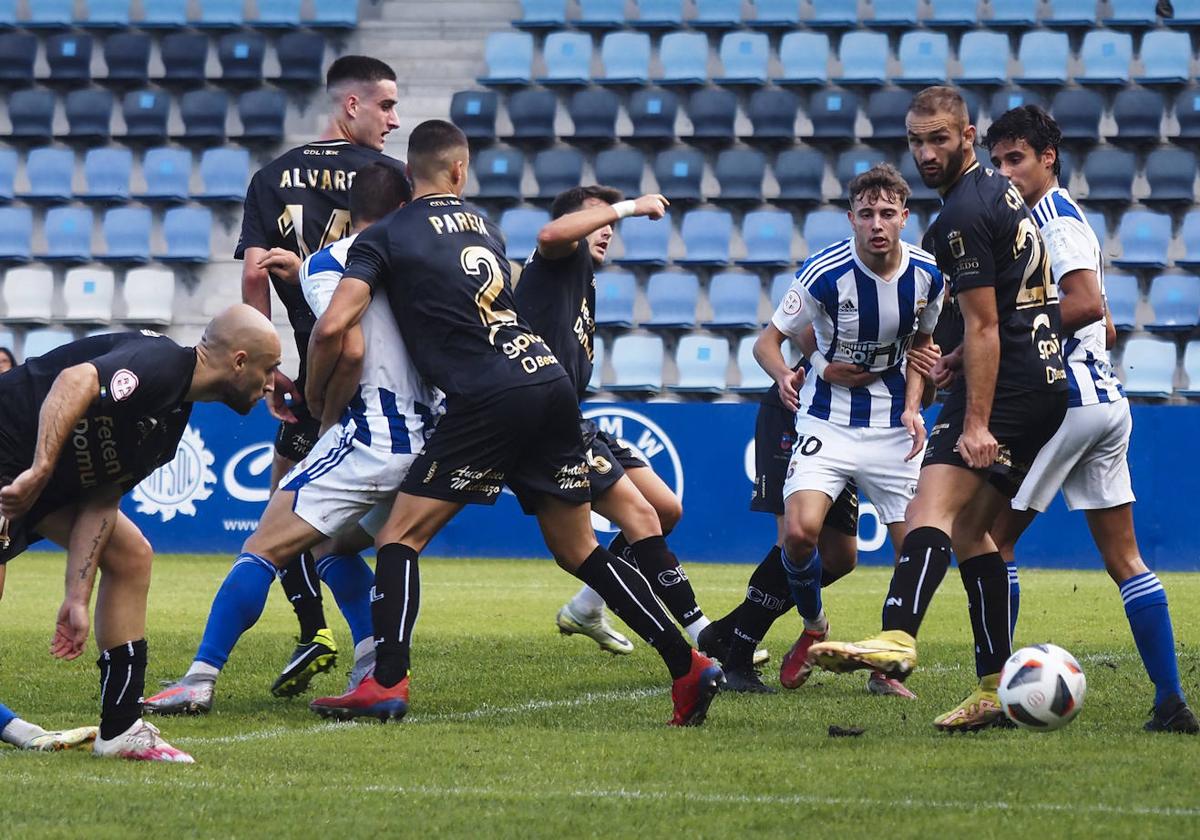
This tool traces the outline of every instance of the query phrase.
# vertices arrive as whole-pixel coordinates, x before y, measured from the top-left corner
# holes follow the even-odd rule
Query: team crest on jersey
[[[662,427],[643,414],[625,408],[613,406],[598,406],[582,411],[583,417],[594,421],[601,432],[607,433],[627,447],[637,456],[651,467],[682,502],[684,492],[684,473],[677,449]],[[614,533],[620,529],[593,511],[592,516],[593,527],[599,531]]]
[[[152,516],[158,514],[163,522],[171,521],[177,514],[196,516],[195,503],[210,498],[217,478],[212,469],[215,457],[206,447],[198,431],[188,424],[181,438],[175,458],[157,469],[133,489],[132,497],[137,506],[136,512]]]
[[[961,231],[953,230],[947,236],[947,241],[952,257],[959,260],[965,256],[965,244]]]
[[[782,300],[781,305],[783,312],[788,315],[795,315],[802,309],[802,299],[798,292],[793,289],[789,289]]]

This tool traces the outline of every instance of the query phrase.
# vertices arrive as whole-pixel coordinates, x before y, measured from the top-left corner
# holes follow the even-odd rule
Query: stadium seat
[[[752,134],[744,139],[750,142],[793,143],[796,136],[795,126],[799,107],[799,99],[789,91],[775,88],[763,87],[753,92],[748,101],[747,114],[752,126]]]
[[[1132,36],[1128,33],[1099,30],[1086,33],[1080,51],[1080,59],[1084,71],[1075,78],[1078,83],[1091,86],[1116,86],[1128,84],[1130,76],[1130,66],[1132,59]]]
[[[75,160],[74,153],[69,149],[58,147],[43,147],[30,150],[26,158],[26,176],[29,184],[28,189],[20,193],[20,197],[30,201],[67,202],[71,199],[73,192],[72,184]]]
[[[7,148],[0,148],[0,202],[7,202],[13,200],[15,193],[15,176],[18,164],[18,155],[15,149]]]
[[[655,79],[656,83],[666,86],[673,85],[704,85],[708,78],[708,58],[709,54],[708,39],[704,34],[696,32],[669,32],[663,36],[659,48],[659,58],[663,73]]]
[[[1200,319],[1200,281],[1196,276],[1173,275],[1158,275],[1151,280],[1149,295],[1149,302],[1154,317],[1145,325],[1149,330],[1160,332],[1188,332],[1194,329]]]
[[[929,0],[933,11],[925,23],[928,28],[938,30],[945,30],[974,27],[979,21],[976,0]]]
[[[1091,211],[1084,208],[1084,219],[1092,229],[1096,236],[1103,252],[1108,234],[1108,230],[1106,218],[1102,212]]]
[[[1166,266],[1168,261],[1167,254],[1171,236],[1171,220],[1169,215],[1140,210],[1131,210],[1124,213],[1121,219],[1118,235],[1121,247],[1121,257],[1111,260],[1113,264],[1122,268],[1145,269],[1160,269]]]
[[[922,243],[923,231],[920,217],[918,213],[910,210],[910,214],[900,233],[901,240],[915,247],[920,247]]]
[[[620,31],[605,34],[601,46],[602,75],[594,80],[600,84],[621,85],[646,85],[649,79],[650,47],[650,36],[643,32]]]
[[[709,300],[714,318],[705,322],[704,326],[713,329],[757,329],[760,325],[758,313],[761,287],[758,277],[752,273],[717,273],[712,277],[709,289]]]
[[[624,27],[625,17],[624,12],[625,0],[577,0],[580,11],[579,17],[572,22],[578,28],[586,30],[599,30],[618,29]]]
[[[1114,327],[1120,332],[1132,331],[1137,325],[1137,310],[1140,297],[1137,278],[1126,274],[1107,272],[1105,276],[1105,298],[1112,316]]]
[[[89,150],[84,158],[84,178],[86,186],[83,192],[79,193],[79,197],[86,200],[124,202],[129,199],[133,157],[130,149],[117,147],[103,147]]]
[[[913,95],[911,91],[900,89],[883,89],[872,92],[866,106],[866,115],[872,127],[871,140],[876,141],[886,141],[907,140],[907,131],[905,120]]]
[[[90,35],[76,33],[55,34],[45,40],[45,53],[50,72],[50,80],[54,82],[87,82],[91,77],[91,63],[93,43]]]
[[[321,85],[324,79],[324,66],[325,38],[318,33],[303,31],[285,32],[276,42],[275,49],[280,72],[271,79],[279,84],[311,86],[315,87]]]
[[[1185,214],[1181,227],[1180,236],[1185,252],[1175,263],[1179,266],[1194,271],[1200,270],[1200,210],[1192,209]]]
[[[264,29],[297,29],[301,24],[301,0],[256,0],[255,4],[257,13],[255,17],[249,21],[254,27]]]
[[[754,0],[753,4],[755,11],[754,19],[745,22],[750,28],[773,30],[790,30],[798,28],[800,21],[799,3],[794,0]]]
[[[792,236],[795,225],[792,215],[786,211],[775,209],[769,209],[750,212],[745,215],[742,228],[742,237],[747,255],[735,261],[740,265],[760,267],[772,267],[792,264],[791,249]]]
[[[173,318],[175,291],[175,277],[173,272],[160,269],[146,268],[139,268],[126,272],[122,286],[122,296],[124,303],[124,320],[136,324],[166,325],[171,323]]]
[[[518,91],[508,98],[507,109],[513,131],[508,137],[515,141],[539,144],[552,141],[555,137],[555,119],[557,100],[553,92],[531,88]]]
[[[804,240],[810,255],[850,235],[850,229],[845,212],[834,210],[819,210],[808,214],[804,222],[803,231]]]
[[[1109,0],[1111,14],[1102,20],[1105,26],[1115,28],[1132,28],[1137,29],[1157,26],[1156,0]]]
[[[925,186],[911,154],[904,152],[899,157],[899,171],[909,185],[912,192],[909,198],[910,207],[936,204],[940,205],[941,197],[935,189]]]
[[[243,15],[243,0],[204,0],[199,5],[199,16],[190,20],[190,24],[198,28],[223,29],[241,27],[245,22]]]
[[[104,29],[121,30],[130,27],[130,9],[133,4],[131,0],[86,0],[83,15],[76,18],[75,23],[80,27],[92,29]]]
[[[1176,97],[1174,111],[1179,127],[1178,133],[1172,134],[1169,139],[1183,143],[1194,144],[1200,141],[1200,90],[1195,87],[1183,89]]]
[[[633,126],[633,132],[629,139],[638,140],[647,140],[656,142],[672,140],[675,136],[675,124],[678,107],[677,97],[671,91],[651,88],[644,88],[634,92],[629,100],[628,113]]]
[[[671,391],[684,394],[720,395],[726,390],[726,372],[729,360],[729,347],[727,338],[692,334],[681,337],[676,350],[676,364],[678,372],[677,384],[669,387]]]
[[[533,169],[538,185],[538,197],[542,199],[552,199],[558,194],[581,184],[584,158],[579,151],[569,148],[542,150],[534,158]]]
[[[1094,27],[1096,24],[1097,0],[1049,0],[1048,12],[1043,19],[1043,25],[1054,28]]]
[[[722,72],[714,80],[718,85],[761,85],[766,83],[768,72],[769,48],[768,37],[765,33],[745,31],[728,32],[723,36],[719,50]]]
[[[45,324],[53,321],[53,310],[54,277],[50,269],[38,267],[9,269],[4,276],[3,296],[5,307],[4,322],[9,323],[22,323]]]
[[[683,0],[632,0],[638,13],[635,17],[626,20],[627,25],[640,29],[675,29],[683,26]]]
[[[644,154],[637,149],[627,148],[616,148],[599,152],[595,158],[594,169],[597,183],[613,187],[619,190],[627,197],[635,197],[642,194],[641,185],[645,163]]]
[[[910,31],[903,34],[900,39],[898,53],[901,69],[899,75],[893,78],[897,83],[908,85],[922,85],[944,84],[948,78],[949,42],[948,36],[942,32]]]
[[[221,69],[220,81],[227,83],[252,84],[261,83],[263,76],[263,64],[266,46],[266,39],[260,33],[243,31],[229,33],[221,37],[218,42],[217,54]]]
[[[1138,83],[1154,85],[1161,84],[1185,84],[1191,78],[1190,65],[1192,54],[1190,38],[1186,32],[1159,30],[1154,30],[1146,33],[1142,40],[1140,51],[1140,57],[1143,67],[1143,73],[1134,78]]]
[[[990,0],[991,16],[986,22],[989,29],[1003,29],[1008,28],[1025,29],[1034,27],[1037,22],[1039,0]]]
[[[152,219],[150,211],[144,207],[126,206],[112,208],[106,212],[102,224],[103,236],[106,246],[104,254],[97,256],[100,261],[117,263],[144,264],[150,260],[150,234]]]
[[[689,100],[688,115],[693,125],[693,132],[687,139],[693,142],[700,141],[721,144],[730,142],[736,137],[735,126],[737,111],[737,95],[730,90],[704,88],[693,92]]]
[[[1194,398],[1200,395],[1200,340],[1188,341],[1185,347],[1184,358],[1184,373],[1189,384],[1178,391],[1182,396]]]
[[[33,233],[33,221],[32,212],[29,207],[0,207],[0,262],[7,263],[17,262],[21,263],[31,261],[31,244]]]
[[[810,99],[808,113],[813,125],[813,131],[810,136],[814,139],[844,142],[852,140],[855,136],[855,124],[858,106],[857,96],[851,92],[830,88],[816,92]]]
[[[250,174],[250,156],[247,149],[226,147],[208,149],[203,152],[199,166],[201,190],[193,196],[200,201],[225,202],[240,202],[244,201]]]
[[[984,30],[975,30],[964,33],[957,53],[963,71],[954,78],[955,83],[967,85],[1002,85],[1007,81],[1008,75],[1009,44],[1007,36],[1002,33]]]
[[[68,126],[68,131],[66,136],[74,140],[87,140],[91,141],[108,138],[111,134],[110,125],[114,102],[113,94],[107,89],[84,89],[70,91],[65,97],[65,110]]]
[[[482,151],[474,158],[474,172],[478,186],[478,191],[474,196],[481,199],[519,201],[522,195],[521,186],[525,165],[525,158],[520,150],[508,148],[494,147]]]
[[[772,386],[773,382],[770,377],[757,362],[753,354],[753,348],[758,336],[748,335],[739,339],[736,362],[740,376],[740,384],[729,389],[735,393],[746,394],[766,391]]]
[[[788,289],[795,278],[795,273],[791,271],[784,271],[773,276],[769,292],[769,297],[770,307],[772,312],[777,309]]]
[[[1123,382],[1125,391],[1128,396],[1160,398],[1167,398],[1172,394],[1177,357],[1175,342],[1149,338],[1130,338],[1125,344],[1120,365],[1124,372]]]
[[[533,30],[547,29],[552,31],[566,27],[566,0],[521,0],[521,17],[512,21],[513,26],[518,29]]]
[[[224,91],[213,89],[200,89],[186,92],[180,99],[180,113],[184,127],[183,140],[219,143],[224,142],[226,119],[229,103],[228,95]]]
[[[58,327],[48,327],[44,328],[31,330],[26,333],[23,348],[23,355],[26,361],[45,354],[74,340],[73,334],[69,329]]]
[[[616,122],[620,106],[620,97],[615,92],[601,88],[584,88],[573,93],[568,104],[568,111],[573,123],[573,133],[567,139],[579,143],[606,143],[616,139]]]
[[[285,126],[287,103],[285,95],[280,90],[269,88],[256,88],[240,94],[238,98],[238,112],[242,127],[241,133],[237,138],[243,142],[249,141],[271,143],[281,141],[285,134]]]
[[[31,88],[12,92],[8,97],[8,113],[11,125],[9,137],[24,140],[48,140],[53,134],[53,121],[56,103],[56,99],[53,93],[45,89]]]
[[[742,25],[742,5],[741,0],[694,0],[697,15],[687,22],[692,28],[702,30],[724,30],[737,28]]]
[[[1066,148],[1060,147],[1057,154],[1060,170],[1058,179],[1060,184],[1064,187],[1069,187],[1070,181],[1073,174],[1077,168],[1074,155]]]
[[[459,91],[453,95],[450,108],[450,118],[466,135],[469,139],[490,143],[496,139],[496,120],[498,105],[498,95],[493,91]]]
[[[732,237],[733,225],[732,216],[728,211],[716,209],[697,209],[684,214],[681,226],[681,236],[683,240],[685,255],[674,261],[680,265],[724,266],[730,262],[730,241]]]
[[[697,277],[691,273],[657,272],[649,277],[646,296],[651,315],[641,326],[659,329],[691,329],[697,326],[696,310],[699,297],[699,283]]]
[[[93,215],[91,209],[67,206],[49,209],[45,217],[44,230],[46,250],[38,255],[39,260],[59,262],[85,262],[91,260],[91,239],[93,223]]]
[[[840,184],[842,199],[849,199],[847,188],[851,180],[879,163],[887,161],[887,156],[878,150],[867,147],[857,147],[839,153],[835,167],[835,174]]]
[[[482,84],[492,86],[526,85],[532,82],[533,36],[525,32],[494,32],[488,35],[485,46],[485,54],[486,74],[476,80]]]
[[[640,335],[620,335],[614,341],[610,357],[614,376],[613,382],[606,387],[608,391],[647,394],[656,393],[662,390],[663,344],[661,337]]]
[[[127,92],[123,99],[122,110],[125,126],[124,139],[151,142],[162,142],[167,136],[170,102],[170,95],[163,91],[145,89]]]
[[[763,182],[766,166],[765,156],[759,151],[752,149],[728,149],[721,152],[714,167],[714,173],[719,185],[719,194],[712,199],[723,202],[749,202],[756,205],[763,200]]]
[[[33,0],[29,5],[29,17],[22,23],[26,28],[50,29],[69,28],[73,22],[73,14],[74,0]]]
[[[1194,186],[1197,173],[1197,164],[1195,155],[1189,150],[1174,148],[1165,148],[1152,151],[1145,160],[1145,175],[1150,187],[1150,195],[1142,200],[1146,203],[1192,204],[1195,200]]]
[[[1063,89],[1056,93],[1051,104],[1050,112],[1060,127],[1064,140],[1070,141],[1094,143],[1099,141],[1100,135],[1099,123],[1104,109],[1104,101],[1102,96],[1094,90],[1080,89]]]
[[[143,15],[137,25],[144,29],[160,28],[165,29],[180,29],[188,26],[187,15],[188,0],[142,0]]]
[[[1155,91],[1142,88],[1130,87],[1119,90],[1114,98],[1113,115],[1117,128],[1114,140],[1140,143],[1157,142],[1161,136],[1161,123],[1163,118],[1164,104],[1162,95]]]
[[[855,85],[883,85],[887,79],[888,38],[884,33],[860,30],[847,32],[842,38],[839,49],[839,61],[843,72],[835,80],[838,84]]]
[[[634,323],[634,310],[636,295],[636,278],[632,274],[620,272],[604,271],[596,274],[596,311],[595,320],[598,327],[608,327],[631,328]]]
[[[1046,100],[1040,93],[1015,87],[1000,88],[992,94],[989,104],[989,112],[993,120],[1009,110],[1031,104],[1046,108]]]
[[[1022,70],[1013,76],[1013,81],[1019,84],[1054,85],[1066,84],[1067,78],[1067,68],[1070,49],[1067,33],[1047,30],[1031,30],[1022,35],[1018,49],[1018,61]]]
[[[830,54],[830,42],[827,34],[819,32],[793,32],[789,31],[781,38],[779,56],[782,70],[781,75],[776,81],[779,85],[810,86],[824,86],[828,81],[827,67]]]
[[[160,52],[164,71],[161,79],[164,84],[194,86],[203,84],[206,77],[206,67],[209,39],[205,35],[187,32],[173,32],[163,37],[160,43]]]
[[[2,32],[0,36],[0,83],[15,87],[33,84],[35,76],[35,65],[38,48],[38,39],[36,35],[25,32]]]
[[[303,21],[310,27],[320,29],[355,29],[358,25],[358,4],[341,0],[312,0],[313,14]]]
[[[500,225],[506,241],[506,254],[509,260],[522,263],[536,250],[538,232],[550,219],[548,212],[538,209],[514,208],[505,211],[501,217]]]
[[[1132,185],[1135,173],[1135,159],[1132,153],[1121,149],[1101,148],[1091,152],[1083,166],[1083,173],[1088,185],[1086,200],[1091,203],[1100,202],[1129,203],[1132,199]]]
[[[775,203],[788,204],[816,204],[822,202],[825,157],[821,152],[810,149],[796,149],[792,148],[780,153],[773,168],[780,191]]]
[[[145,190],[134,195],[137,199],[150,202],[181,202],[187,200],[189,193],[189,185],[192,166],[192,156],[187,150],[169,147],[147,149],[142,164],[143,178],[146,186]]]
[[[185,207],[168,208],[163,218],[163,233],[166,244],[166,251],[157,255],[156,259],[165,262],[206,262],[211,258],[210,237],[213,223],[211,213],[207,208]]]
[[[615,258],[614,262],[620,264],[662,266],[668,262],[668,249],[671,232],[671,221],[669,215],[662,220],[653,221],[645,217],[631,217],[621,220],[618,225],[617,236],[624,249],[622,256]]]
[[[656,159],[654,169],[659,192],[672,201],[699,201],[701,197],[701,184],[704,168],[704,155],[692,149],[681,148],[661,152]]]
[[[103,80],[110,85],[115,83],[144,85],[149,77],[149,61],[151,49],[151,38],[147,34],[135,32],[117,32],[105,38],[104,47],[106,74]]]
[[[868,20],[862,22],[869,27],[884,29],[908,29],[915,28],[918,24],[918,14],[919,4],[918,0],[873,0],[870,5],[874,11]]]
[[[812,14],[804,23],[811,28],[844,29],[852,28],[858,25],[857,8],[857,0],[821,0],[812,4]]]
[[[115,284],[112,272],[107,269],[88,266],[69,270],[65,273],[63,289],[63,298],[65,306],[62,322],[67,323],[107,324],[112,321]]]
[[[581,32],[555,31],[546,36],[542,52],[543,58],[547,72],[536,80],[543,85],[588,85],[591,75],[592,41],[589,35]]]

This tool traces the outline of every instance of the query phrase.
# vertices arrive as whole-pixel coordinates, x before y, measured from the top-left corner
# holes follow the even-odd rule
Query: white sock
[[[28,722],[20,718],[14,718],[0,733],[0,740],[21,748],[34,738],[46,734],[46,730],[39,726]]]
[[[698,644],[698,639],[699,635],[711,622],[706,616],[702,616],[686,626],[685,631],[690,637],[694,644]]]
[[[215,681],[221,670],[210,664],[197,660],[193,662],[184,676],[184,678],[195,676],[209,677]]]
[[[354,661],[357,663],[365,656],[375,651],[375,640],[373,635],[365,638],[356,644],[354,650]]]
[[[818,617],[815,620],[803,619],[804,628],[808,631],[819,632],[826,632],[828,628],[828,620],[825,611],[822,609]]]
[[[572,613],[578,618],[585,618],[599,615],[605,604],[603,598],[594,590],[590,587],[585,585],[580,590],[571,600],[568,605]]]

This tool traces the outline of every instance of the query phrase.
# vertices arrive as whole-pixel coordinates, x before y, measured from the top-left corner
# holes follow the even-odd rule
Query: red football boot
[[[698,726],[704,722],[709,706],[725,681],[724,675],[720,667],[712,660],[693,649],[691,652],[692,660],[691,668],[687,674],[674,680],[672,688],[672,698],[674,706],[674,715],[668,724],[674,726]]]
[[[828,637],[828,622],[825,628],[819,631],[805,629],[783,658],[781,662],[780,673],[780,684],[787,689],[796,689],[803,685],[811,673],[813,666],[808,657],[809,650],[814,644],[825,641]]]
[[[310,709],[322,717],[347,720],[363,717],[373,717],[385,722],[391,719],[399,720],[404,717],[408,709],[409,687],[409,675],[391,688],[382,687],[371,674],[364,678],[354,690],[340,696],[317,698],[310,702]]]

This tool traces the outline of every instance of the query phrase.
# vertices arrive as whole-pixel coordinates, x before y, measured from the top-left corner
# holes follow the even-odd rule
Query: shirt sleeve
[[[262,182],[261,173],[256,173],[249,186],[244,203],[242,226],[234,254],[235,259],[243,259],[246,249],[251,247],[270,248],[266,230],[263,225],[260,210],[260,195]]]
[[[306,260],[301,269],[300,284],[304,299],[316,317],[320,318],[328,307],[341,276],[341,272],[327,271],[319,271],[310,275],[307,270],[311,261],[311,257]]]
[[[390,270],[387,225],[382,222],[373,225],[362,232],[351,246],[347,254],[346,268],[343,277],[352,277],[367,283],[373,292],[386,278]]]
[[[996,286],[996,268],[993,255],[995,239],[1001,228],[991,223],[988,210],[981,200],[960,202],[952,211],[954,215],[945,228],[944,242],[938,243],[940,253],[946,255],[947,261],[944,266],[939,259],[939,264],[945,276],[957,293],[964,290]]]
[[[918,331],[927,334],[933,334],[938,323],[942,311],[945,298],[945,284],[940,272],[934,271],[931,280],[928,301],[918,317]]]
[[[806,326],[812,323],[815,309],[819,304],[807,289],[798,281],[793,281],[792,285],[785,294],[771,319],[773,325],[790,338],[798,340]]]
[[[177,407],[182,384],[191,377],[192,356],[166,337],[141,335],[116,346],[103,355],[91,360],[98,374],[100,392],[98,406],[119,416],[157,415]]]
[[[1057,284],[1062,278],[1073,271],[1082,269],[1096,271],[1098,259],[1092,239],[1085,227],[1085,223],[1070,217],[1058,217],[1050,220],[1040,229],[1050,260],[1053,277]]]

